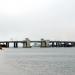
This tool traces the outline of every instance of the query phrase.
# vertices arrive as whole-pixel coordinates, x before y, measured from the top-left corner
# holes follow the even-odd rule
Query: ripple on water
[[[44,50],[45,52],[42,52],[43,50],[41,52],[44,53],[44,54],[41,55],[41,54],[39,55],[39,53],[37,54],[38,51],[36,51],[36,54],[28,54],[28,55],[24,54],[22,55],[22,54],[17,54],[17,53],[14,54],[8,54],[11,53],[12,51],[10,52],[10,50],[9,50],[9,53],[5,55],[5,63],[11,66],[16,69],[16,71],[22,71],[24,75],[75,75],[75,56],[73,51],[73,55],[72,52],[69,50],[70,52],[68,52],[68,50],[66,50],[66,54],[65,51],[61,51],[60,54],[58,50],[54,52],[54,55],[52,51],[48,51],[48,50],[47,51],[48,51],[48,56],[46,50]],[[50,53],[50,55],[49,55],[49,52],[52,52],[52,54]],[[33,53],[35,52],[34,50]],[[17,52],[16,50],[15,52]],[[55,54],[55,52],[57,53]],[[14,51],[13,52],[14,53]],[[46,52],[46,54],[45,53]],[[73,50],[74,51],[74,50]],[[21,51],[20,51],[21,52]],[[23,51],[24,52],[24,51]],[[27,52],[28,53],[28,52]],[[58,53],[58,54],[57,54]]]

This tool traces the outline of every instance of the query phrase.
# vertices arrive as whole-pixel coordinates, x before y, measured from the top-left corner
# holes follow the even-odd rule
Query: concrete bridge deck
[[[2,45],[2,44],[6,46],[7,47],[9,47],[9,44],[12,43],[14,44],[14,48],[17,48],[18,47],[18,43],[22,43],[23,44],[23,48],[30,48],[31,47],[31,43],[40,43],[40,47],[75,47],[75,41],[53,41],[47,40],[35,41],[30,41],[28,38],[27,40],[19,41],[0,41],[0,45]]]
[[[18,43],[22,43],[27,41],[0,41],[0,43],[7,43],[5,42],[12,43],[17,42]],[[49,43],[55,42],[66,43],[75,43],[75,41],[49,41]],[[41,41],[29,41],[32,43],[37,42],[37,43],[41,43]],[[45,42],[45,41],[44,40],[44,42]]]

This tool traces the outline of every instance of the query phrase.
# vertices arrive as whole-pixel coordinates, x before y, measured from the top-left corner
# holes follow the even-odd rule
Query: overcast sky
[[[0,40],[11,40],[13,38],[15,40],[22,40],[27,37],[28,37],[32,40],[40,40],[40,38],[43,38],[53,40],[75,40],[75,0],[0,0]]]

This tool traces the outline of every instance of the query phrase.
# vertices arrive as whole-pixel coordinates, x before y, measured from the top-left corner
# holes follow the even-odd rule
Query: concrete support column
[[[75,43],[71,43],[72,47],[75,47]]]
[[[64,47],[64,43],[62,41],[61,46],[62,47]]]
[[[18,43],[16,42],[14,42],[14,48],[17,48],[18,47]]]
[[[64,47],[66,47],[66,43],[64,41]]]
[[[8,49],[9,45],[9,42],[6,42],[6,46]]]
[[[26,47],[29,48],[31,47],[30,42],[30,41],[27,37],[26,40]]]
[[[58,47],[58,43],[56,41],[56,47]]]
[[[59,47],[62,47],[62,45],[60,41],[59,43]]]
[[[46,47],[46,42],[45,41],[41,41],[41,47]]]
[[[72,43],[69,43],[70,48],[71,47],[75,47],[75,43],[74,42],[70,42]]]
[[[46,40],[46,47],[49,47],[49,40]]]
[[[64,42],[64,47],[67,47],[68,45],[68,43],[66,42]]]
[[[46,41],[43,39],[41,39],[41,47],[46,47]]]
[[[26,48],[26,42],[23,42],[23,48]]]
[[[54,47],[54,42],[52,42],[52,47]]]
[[[27,38],[26,38],[23,43],[23,48],[30,48],[31,47],[30,42],[31,41]]]
[[[60,42],[56,42],[56,47],[60,47],[61,45],[61,43]]]

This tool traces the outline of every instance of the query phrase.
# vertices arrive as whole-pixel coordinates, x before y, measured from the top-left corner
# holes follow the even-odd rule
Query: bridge
[[[7,49],[8,47],[9,49],[9,44],[12,43],[13,43],[13,47],[16,48],[18,48],[18,43],[22,43],[23,44],[23,48],[31,48],[31,43],[39,43],[40,45],[40,47],[75,47],[75,41],[54,41],[41,39],[40,41],[32,41],[27,38],[25,40],[21,41],[0,41],[0,45],[5,45]]]

